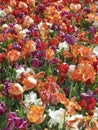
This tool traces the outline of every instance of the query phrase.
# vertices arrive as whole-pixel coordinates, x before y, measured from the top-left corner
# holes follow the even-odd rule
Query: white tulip
[[[5,17],[6,15],[6,13],[2,10],[0,10],[0,17]]]
[[[98,58],[98,46],[95,46],[93,50],[93,52]]]
[[[67,42],[65,41],[60,43],[59,43],[58,47],[58,51],[61,51],[63,48],[65,51],[69,51],[69,46]]]
[[[50,109],[49,110],[49,115],[50,119],[48,123],[50,128],[53,126],[51,125],[56,125],[58,122],[59,126],[59,129],[57,130],[60,130],[63,126],[65,115],[65,110],[61,108],[58,108],[60,109],[55,111]]]

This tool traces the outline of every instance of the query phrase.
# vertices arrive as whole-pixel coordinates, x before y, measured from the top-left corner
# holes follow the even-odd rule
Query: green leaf
[[[21,105],[19,106],[17,112],[18,110],[17,115],[20,117],[24,117],[24,110],[22,106]]]
[[[0,128],[5,128],[6,126],[7,121],[6,118],[6,114],[5,114],[1,116],[0,117]]]
[[[5,41],[1,44],[0,45],[0,53],[4,52],[7,47],[11,42],[11,40],[9,39]]]
[[[13,82],[17,81],[16,80],[16,69],[11,65],[7,59],[2,63],[0,65],[0,69],[1,67],[2,73],[0,75],[0,79],[1,81],[6,80],[11,80]]]
[[[88,33],[88,37],[87,35],[88,39],[90,39],[92,38],[92,34],[90,33]]]
[[[89,25],[88,21],[85,20],[81,20],[81,29],[84,29],[82,30],[87,31],[89,29]]]

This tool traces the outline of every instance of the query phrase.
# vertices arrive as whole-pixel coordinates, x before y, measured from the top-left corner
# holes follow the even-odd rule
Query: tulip
[[[2,102],[0,102],[0,116],[4,114],[5,113],[7,109],[6,105]]]

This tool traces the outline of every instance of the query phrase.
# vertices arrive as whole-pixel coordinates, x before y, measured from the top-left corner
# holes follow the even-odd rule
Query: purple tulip
[[[35,68],[38,68],[42,66],[43,62],[41,61],[37,58],[33,58],[32,63],[31,61],[31,66]]]
[[[2,102],[0,102],[0,116],[4,114],[5,113],[7,109],[6,105]]]
[[[34,37],[33,40],[36,44],[37,42],[36,47],[37,48],[38,48],[41,42],[41,41],[38,37]]]
[[[4,82],[2,90],[2,94],[8,97],[9,99],[11,96],[11,95],[8,91],[11,87],[11,81],[7,81],[5,82]]]
[[[32,36],[32,32],[28,31],[27,33],[26,31],[26,34]]]
[[[96,28],[91,26],[90,25],[89,31],[90,29],[91,34],[95,34],[96,32]]]
[[[15,112],[12,112],[8,113],[6,117],[8,119],[6,120],[13,119],[14,117],[18,117],[17,116]]]
[[[13,34],[15,34],[15,32],[13,28],[11,28],[6,32]]]
[[[53,58],[50,62],[50,64],[56,64],[58,62],[58,58],[54,57],[56,58]]]
[[[17,42],[14,42],[12,46],[14,50],[15,49],[19,51],[21,51],[21,49],[22,49],[20,45],[19,46]]]
[[[68,15],[69,13],[65,11],[63,11],[62,13],[61,11],[61,16]]]
[[[51,28],[53,30],[60,31],[61,29],[59,25],[57,24],[53,24]]]
[[[37,55],[39,51],[36,50],[32,52],[32,58],[35,58]]]
[[[18,63],[14,63],[16,64],[14,65],[17,71],[17,69],[19,69],[23,68],[26,69],[26,68],[25,64],[21,65],[18,64]]]
[[[1,19],[3,20],[0,20],[0,24],[2,25],[6,23],[5,19]]]
[[[80,96],[81,100],[82,99],[88,100],[89,98],[94,97],[94,95],[93,91],[89,90],[88,89],[87,93],[82,93]]]
[[[39,58],[37,59],[45,58],[45,51],[41,51],[37,50],[32,53],[32,58]]]
[[[40,4],[37,8],[35,12],[38,14],[43,12],[45,8],[45,5],[44,4]]]
[[[32,31],[30,32],[37,31],[38,31],[38,26],[35,24],[33,25],[28,29]]]
[[[61,10],[62,9],[62,5],[58,4],[57,7],[58,10]]]
[[[23,43],[25,43],[30,39],[27,38],[23,38]]]
[[[50,45],[50,49],[51,49],[55,51],[56,51],[56,46],[52,45]]]
[[[8,32],[8,30],[4,29],[3,31],[2,29],[2,34],[4,34]]]
[[[70,89],[66,87],[62,90],[64,90],[64,92],[66,95],[67,97],[69,95]]]
[[[62,20],[64,21],[62,22],[66,23],[67,18],[66,18]]]
[[[90,9],[88,8],[84,8],[84,11],[88,13],[89,14],[90,13]]]
[[[63,38],[61,39],[65,39],[65,33],[61,31],[60,30],[59,35]]]
[[[7,114],[7,122],[8,120],[6,128],[3,130],[10,130],[19,129],[23,129],[27,128],[28,123],[26,123],[28,122],[23,120],[25,119],[17,117],[16,113],[15,112],[11,112]]]
[[[65,37],[67,43],[72,45],[72,44],[76,43],[76,39],[74,35],[70,35],[66,34]]]
[[[14,28],[12,27],[17,23],[10,23],[9,26],[10,28]]]
[[[14,118],[15,128],[18,129],[22,129],[27,127],[27,121],[23,121],[25,120],[22,118],[16,117]]]
[[[27,121],[23,121],[23,122],[20,126],[19,128],[22,129],[27,128],[28,124]]]
[[[6,128],[3,129],[6,130],[14,130],[14,125],[10,123],[9,122],[9,126],[8,124]]]
[[[25,14],[21,12],[19,12],[18,17],[21,18],[25,17]]]

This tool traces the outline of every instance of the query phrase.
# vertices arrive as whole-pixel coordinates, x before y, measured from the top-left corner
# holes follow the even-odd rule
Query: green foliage
[[[95,90],[98,86],[98,76],[96,76],[96,80],[90,85],[90,89],[93,91],[95,91]]]
[[[88,33],[88,39],[91,39],[92,38],[92,34],[90,33]]]
[[[5,128],[6,126],[7,121],[6,118],[6,114],[11,111],[13,110],[10,108],[13,108],[13,106],[15,103],[15,102],[14,98],[8,98],[4,96],[3,95],[1,99],[0,97],[0,101],[6,104],[7,108],[6,113],[4,113],[4,114],[0,116],[0,128]],[[14,108],[15,110],[15,107]]]
[[[4,52],[9,44],[11,43],[11,40],[9,39],[5,41],[1,44],[0,45],[0,53]]]
[[[31,67],[31,65],[32,57],[30,55],[30,58],[29,56],[25,62],[25,64],[27,67]]]
[[[89,29],[89,25],[88,21],[85,20],[81,20],[81,29],[84,29],[82,30],[87,31]]]
[[[0,117],[0,130],[3,130],[1,129],[5,128],[7,122],[6,118],[6,114],[5,114],[1,116]]]
[[[10,63],[7,59],[2,63],[0,63],[0,70],[1,68],[0,79],[1,81],[6,80],[4,81],[8,80],[12,80],[10,81],[14,82],[16,81],[16,70]]]

